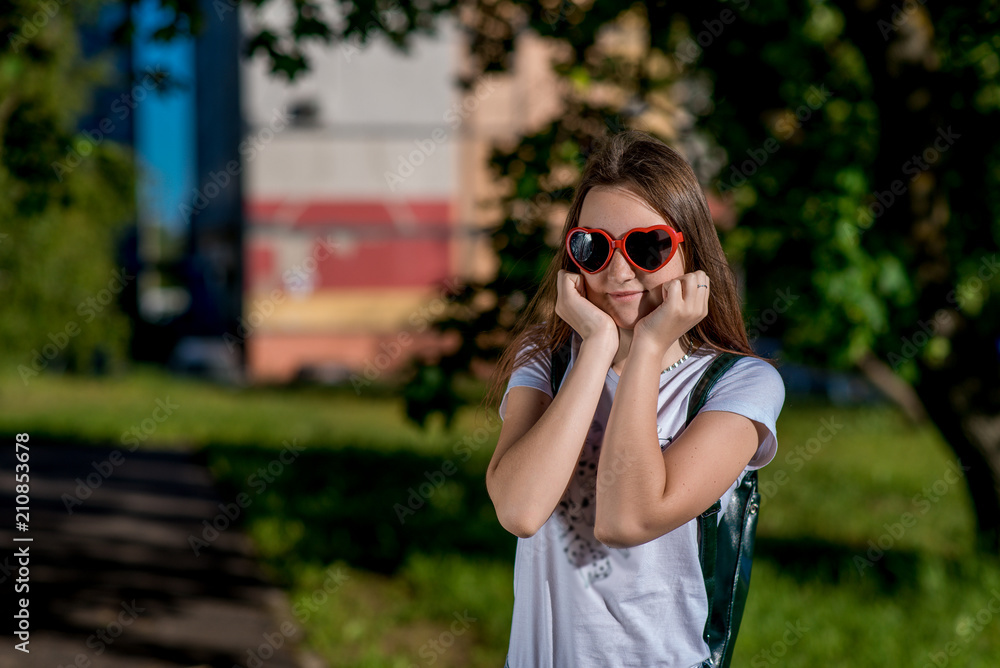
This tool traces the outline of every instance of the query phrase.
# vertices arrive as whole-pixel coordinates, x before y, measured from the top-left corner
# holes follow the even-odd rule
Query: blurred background
[[[734,666],[993,666],[1000,651],[1000,263],[1000,141],[1000,7],[995,3],[748,1],[666,3],[254,0],[0,1],[0,433],[3,437],[0,581],[6,610],[2,666],[386,666],[501,666],[512,620],[514,538],[500,527],[485,488],[485,471],[500,431],[496,411],[482,403],[494,364],[554,252],[577,177],[598,138],[629,127],[648,131],[683,153],[699,175],[742,296],[747,330],[757,353],[776,359],[788,393],[778,424],[779,454],[760,474],[762,505],[751,588]]]

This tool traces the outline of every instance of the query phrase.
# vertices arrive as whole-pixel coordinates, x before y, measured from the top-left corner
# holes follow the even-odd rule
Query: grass
[[[102,378],[41,375],[26,385],[15,375],[0,376],[0,398],[7,410],[0,417],[0,428],[26,430],[79,441],[121,443],[122,436],[153,417],[158,401],[176,405],[166,420],[155,424],[155,430],[143,436],[158,447],[203,446],[211,442],[280,449],[283,441],[296,439],[306,446],[324,447],[351,442],[382,453],[400,450],[423,452],[438,446],[444,432],[439,421],[432,421],[428,433],[407,424],[401,402],[372,401],[375,391],[359,396],[350,388],[339,390],[307,388],[236,389],[166,375],[154,369],[142,368],[128,375]],[[384,424],[390,429],[371,429],[374,424]]]
[[[151,434],[143,447],[197,447],[217,478],[224,499],[245,491],[255,496],[243,523],[272,577],[287,589],[311,648],[337,667],[503,666],[511,620],[514,539],[498,525],[482,479],[498,432],[467,409],[449,431],[436,422],[425,432],[407,422],[401,401],[386,393],[301,389],[226,389],[143,371],[124,377],[101,380],[39,376],[27,393],[17,377],[0,378],[0,429],[95,442],[120,442],[122,434],[151,417],[158,397],[179,405]],[[972,510],[964,482],[955,482],[952,454],[931,426],[913,427],[891,408],[843,408],[788,399],[778,422],[779,455],[759,473],[763,496],[751,588],[733,666],[993,665],[1000,652],[1000,622],[988,607],[1000,603],[1000,568],[994,559],[974,556]],[[306,449],[262,490],[249,484],[253,473],[275,461],[286,440]],[[417,510],[400,515],[410,492],[439,481]],[[325,587],[334,572],[338,584]]]

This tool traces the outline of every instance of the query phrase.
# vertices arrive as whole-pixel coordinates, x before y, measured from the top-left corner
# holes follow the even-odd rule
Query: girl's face
[[[627,261],[619,249],[615,249],[609,264],[597,274],[581,273],[585,281],[588,299],[612,317],[620,329],[634,329],[635,323],[662,303],[661,284],[685,274],[683,254],[678,250],[667,264],[655,272],[649,273],[636,268]],[[586,194],[577,226],[602,229],[615,239],[621,239],[628,230],[662,224],[672,224],[649,207],[643,199],[625,189],[593,188]]]

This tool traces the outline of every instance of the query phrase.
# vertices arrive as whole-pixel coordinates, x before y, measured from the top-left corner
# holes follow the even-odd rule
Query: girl
[[[676,152],[644,131],[628,131],[606,138],[589,159],[569,210],[561,246],[541,285],[519,322],[494,374],[491,400],[510,376],[498,410],[503,424],[485,479],[501,525],[518,537],[514,571],[514,607],[507,668],[642,666],[698,667],[708,665],[709,649],[703,638],[708,605],[698,553],[696,517],[721,498],[723,509],[746,471],[762,468],[776,456],[776,421],[784,401],[784,385],[775,367],[752,352],[744,326],[735,281],[720,244],[705,198],[691,166]],[[722,350],[742,356],[717,382],[700,412],[684,430],[688,398],[701,373]],[[569,366],[553,401],[550,384],[551,354],[571,338]]]

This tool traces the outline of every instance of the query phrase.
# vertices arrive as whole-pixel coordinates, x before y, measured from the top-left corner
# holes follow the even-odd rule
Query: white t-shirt
[[[650,667],[699,667],[710,653],[702,637],[707,614],[707,599],[698,554],[696,518],[653,541],[627,549],[608,548],[594,538],[596,471],[603,435],[620,376],[610,368],[576,471],[565,494],[545,524],[530,539],[518,538],[515,558],[513,619],[506,668]],[[781,377],[772,365],[757,358],[741,357],[715,384],[701,410],[731,411],[766,425],[769,432],[746,468],[722,498],[723,511],[746,471],[762,468],[774,458],[777,446],[775,424],[786,394]],[[662,450],[683,431],[690,394],[701,375],[718,353],[703,346],[677,367],[661,375],[657,415],[657,429]],[[513,371],[498,411],[503,420],[508,392],[514,386],[534,387],[551,396],[549,354]],[[573,367],[582,340],[574,331],[568,369]]]

